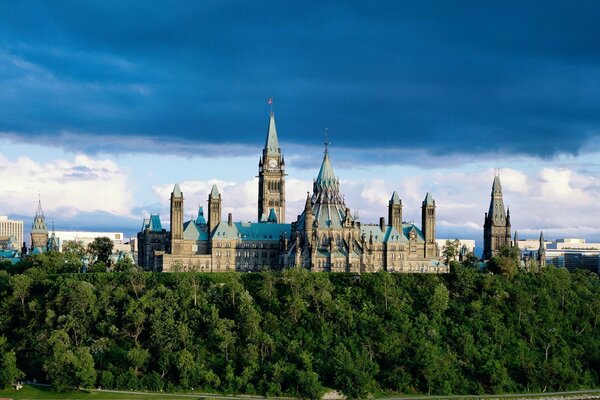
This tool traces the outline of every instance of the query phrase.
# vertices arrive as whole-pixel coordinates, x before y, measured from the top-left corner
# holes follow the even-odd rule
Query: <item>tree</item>
[[[72,388],[90,387],[96,382],[96,371],[94,367],[94,361],[88,347],[72,347],[67,333],[63,330],[55,330],[48,341],[51,347],[51,354],[46,360],[44,364],[44,368],[47,373],[54,388],[60,391],[65,391]]]
[[[9,350],[6,337],[0,335],[0,389],[5,388],[15,383],[16,380],[22,378],[24,375],[22,371],[17,367],[16,362],[16,355],[14,351]]]
[[[113,248],[113,243],[111,239],[107,237],[96,237],[94,241],[88,244],[87,250],[90,255],[92,260],[102,263],[106,265],[110,265],[112,252]]]
[[[130,257],[124,256],[123,256],[115,263],[114,267],[114,271],[117,272],[125,272],[134,271],[136,270],[136,266],[132,259]]]
[[[86,253],[85,249],[81,241],[67,241],[63,243],[63,252],[65,268],[70,272],[80,272],[83,266],[83,261],[85,257]]]
[[[510,258],[499,256],[494,256],[488,263],[487,268],[490,272],[511,276],[515,273],[516,269],[516,265],[514,261]]]
[[[460,249],[460,242],[457,238],[453,241],[447,239],[442,252],[442,254],[445,259],[445,264],[448,265],[450,261],[455,260],[459,253]]]

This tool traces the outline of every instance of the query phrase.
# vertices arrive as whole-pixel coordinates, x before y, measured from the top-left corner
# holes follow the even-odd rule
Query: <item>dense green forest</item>
[[[279,273],[224,274],[119,272],[107,273],[55,273],[50,259],[30,263],[26,271],[0,270],[0,386],[22,378],[52,383],[57,390],[80,387],[162,390],[195,390],[317,398],[330,387],[356,399],[370,394],[395,393],[470,394],[574,389],[600,386],[600,330],[596,329],[600,312],[600,281],[597,275],[583,271],[570,272],[550,267],[538,272],[517,272],[509,276],[486,273],[455,265],[449,275],[368,274],[360,275],[310,273],[298,268]]]

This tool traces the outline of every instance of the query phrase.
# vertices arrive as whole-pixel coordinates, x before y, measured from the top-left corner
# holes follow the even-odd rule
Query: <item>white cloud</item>
[[[117,215],[130,216],[133,204],[131,188],[128,182],[128,173],[111,160],[94,159],[84,155],[77,155],[70,159],[62,159],[41,163],[26,157],[20,157],[13,161],[0,154],[0,168],[3,172],[0,176],[0,184],[3,188],[3,194],[0,198],[0,208],[6,213],[25,215],[33,215],[37,207],[38,192],[40,193],[44,210],[48,213],[54,213],[56,217],[64,216],[69,217],[81,212],[89,212],[102,211]]]

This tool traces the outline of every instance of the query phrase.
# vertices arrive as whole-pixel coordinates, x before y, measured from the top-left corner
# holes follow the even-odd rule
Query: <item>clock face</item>
[[[278,161],[275,159],[270,159],[268,163],[269,167],[272,168],[276,168],[278,164]]]

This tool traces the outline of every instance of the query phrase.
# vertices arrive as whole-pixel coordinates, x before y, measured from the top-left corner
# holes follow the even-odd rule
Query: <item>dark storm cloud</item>
[[[90,151],[112,137],[147,138],[165,152],[178,146],[162,147],[164,141],[262,146],[267,116],[266,98],[274,96],[280,138],[290,144],[309,145],[320,144],[325,126],[338,146],[353,148],[382,148],[438,154],[518,153],[546,157],[562,152],[576,153],[600,133],[600,6],[599,2],[389,2],[385,3],[359,2],[125,2],[96,2],[64,1],[59,4],[15,2],[1,5],[0,21],[0,130],[33,141],[56,137],[56,145]],[[78,133],[91,135],[91,143],[64,142],[65,138]],[[382,162],[407,162],[400,157]],[[136,144],[123,147],[129,152]],[[148,151],[147,141],[140,151]]]

